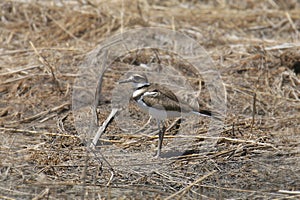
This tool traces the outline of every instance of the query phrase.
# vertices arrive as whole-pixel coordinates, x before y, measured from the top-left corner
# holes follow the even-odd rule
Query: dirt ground
[[[0,199],[300,199],[300,17],[300,2],[296,0],[250,0],[246,1],[226,0],[200,1],[190,0],[161,1],[157,0],[113,1],[88,0],[52,1],[22,0],[0,2],[0,151]],[[115,118],[109,125],[102,136],[95,151],[88,151],[86,139],[76,125],[76,116],[72,109],[72,97],[80,66],[87,64],[87,55],[110,36],[141,27],[160,27],[188,35],[199,43],[213,60],[215,70],[220,73],[227,97],[224,125],[217,136],[215,145],[206,149],[200,148],[208,138],[209,119],[185,120],[180,128],[176,126],[167,131],[162,150],[165,153],[173,149],[189,146],[181,157],[153,158],[157,145],[156,124],[152,120],[147,130],[134,134],[126,130],[131,127],[140,128],[147,122],[148,117],[140,113],[136,105],[130,102],[128,112],[133,120],[124,128]],[[211,109],[210,98],[205,81],[193,78],[188,69],[189,65],[167,52],[155,50],[131,52],[115,60],[103,77],[103,83],[98,108],[99,124],[103,123],[111,112],[112,92],[121,76],[132,66],[147,64],[171,65],[179,71],[184,69],[192,88],[202,83],[201,105]],[[189,126],[193,126],[193,132],[177,133]],[[87,120],[85,111],[81,113],[82,120]],[[173,121],[169,120],[165,123],[170,127]]]

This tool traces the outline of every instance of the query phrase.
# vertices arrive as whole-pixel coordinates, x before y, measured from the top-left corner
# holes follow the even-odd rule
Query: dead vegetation
[[[300,84],[299,73],[300,51],[299,35],[300,27],[299,2],[295,0],[237,1],[167,1],[145,0],[130,1],[79,1],[29,1],[25,3],[16,0],[0,2],[1,17],[0,22],[0,148],[0,199],[7,199],[154,199],[221,199],[225,198],[244,199],[298,199],[300,195]],[[194,148],[207,139],[206,131],[209,120],[203,120],[198,124],[194,134],[177,135],[176,127],[167,132],[163,152],[177,145],[185,145],[190,142],[190,147],[181,158],[175,157],[157,160],[152,158],[157,142],[157,136],[145,131],[138,134],[125,133],[115,121],[111,122],[102,138],[100,151],[88,152],[75,127],[72,112],[72,86],[77,75],[78,68],[84,61],[86,54],[96,47],[98,43],[110,36],[134,28],[151,26],[167,28],[184,33],[195,39],[208,51],[222,77],[227,93],[227,112],[224,129],[217,139],[216,146],[205,151]],[[109,70],[104,78],[103,93],[98,110],[100,125],[111,112],[110,97],[112,88],[108,85],[119,79],[121,75]],[[116,60],[111,69],[118,70],[113,66],[122,66],[123,70],[131,64],[149,63],[148,55],[129,54],[132,56]],[[131,103],[130,112],[135,116],[133,124],[140,128],[147,122],[148,118],[137,113],[138,109]],[[209,98],[203,85],[205,99],[202,104],[209,107]],[[157,57],[152,53],[154,63],[168,61]],[[199,80],[191,83],[195,85],[199,84]]]

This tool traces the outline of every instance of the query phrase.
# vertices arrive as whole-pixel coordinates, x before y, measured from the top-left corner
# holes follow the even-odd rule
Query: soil
[[[0,199],[300,199],[300,77],[299,73],[300,53],[300,2],[296,0],[236,1],[157,0],[113,1],[88,0],[54,1],[1,1],[0,35]],[[152,82],[155,78],[168,86],[187,102],[199,104],[201,108],[212,110],[217,117],[211,118],[189,116],[180,120],[169,119],[165,122],[167,129],[164,139],[161,158],[155,158],[158,138],[156,121],[142,112],[130,98],[132,90],[129,84],[121,85],[117,83],[131,71],[147,72]],[[209,76],[202,72],[198,73],[192,61],[171,51],[154,48],[129,50],[117,57],[111,58],[102,52],[105,43],[113,47],[115,43],[108,42],[130,30],[154,27],[187,36],[203,48],[203,69],[214,72]],[[105,122],[115,105],[120,109],[105,129],[94,150],[90,148],[90,142],[99,127]],[[112,60],[105,71],[101,72],[103,60],[101,54]],[[97,99],[97,120],[93,113],[95,94]],[[133,35],[128,45],[134,45],[137,39]],[[97,83],[101,83],[101,90],[97,94]],[[221,87],[215,87],[216,93],[212,93],[213,83]],[[170,45],[175,48],[177,40]],[[118,104],[122,99],[126,104]]]

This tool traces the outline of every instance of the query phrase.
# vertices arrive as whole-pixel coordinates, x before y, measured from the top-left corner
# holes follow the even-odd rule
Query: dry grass
[[[237,1],[171,1],[139,0],[131,2],[131,6],[127,6],[127,1],[111,1],[99,2],[95,0],[83,1],[29,1],[25,3],[16,0],[0,2],[1,17],[0,22],[0,153],[0,199],[116,199],[174,199],[220,199],[224,198],[247,199],[298,199],[300,195],[300,82],[299,75],[295,74],[300,61],[300,27],[299,2],[295,0]],[[207,120],[202,121],[195,129],[196,134],[178,135],[175,128],[168,131],[163,151],[175,146],[192,142],[191,149],[182,158],[156,159],[152,158],[156,147],[157,136],[146,132],[132,134],[122,131],[116,122],[112,121],[102,138],[101,150],[94,154],[88,152],[75,128],[71,107],[72,86],[77,74],[78,67],[84,60],[85,55],[107,37],[132,28],[150,26],[168,28],[184,33],[197,40],[208,52],[222,76],[227,92],[227,113],[224,130],[218,137],[218,142],[214,149],[200,150],[192,149],[208,138],[203,134],[207,129]],[[122,73],[116,73],[121,65],[122,71],[135,62],[149,62],[147,53],[142,55],[135,54],[116,60],[104,78],[103,91],[99,107],[99,123],[103,122],[110,112],[110,84],[120,77]],[[149,119],[137,113],[137,108],[132,104],[129,111],[136,117],[134,122],[139,128]],[[209,107],[209,98],[203,85],[203,105]],[[171,63],[175,66],[185,66],[173,59]],[[156,57],[153,62],[170,62]],[[196,87],[199,82],[191,80]],[[255,95],[255,111],[253,108]],[[112,172],[115,176],[110,180]]]

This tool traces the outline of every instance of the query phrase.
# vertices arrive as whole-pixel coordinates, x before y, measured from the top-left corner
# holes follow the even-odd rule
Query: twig
[[[202,181],[215,173],[217,171],[214,171],[210,172],[211,173],[205,175],[194,182],[186,187],[175,193],[164,199],[166,200],[173,199],[178,195],[183,192],[187,191],[192,187],[198,183]]]
[[[33,48],[35,53],[38,57],[40,62],[49,69],[52,75],[53,80],[56,85],[61,93],[62,93],[62,89],[61,88],[58,80],[55,74],[54,66],[51,65],[46,59],[46,58],[41,55],[37,50],[32,42],[31,41],[29,42],[32,47]]]
[[[254,91],[250,89],[240,87],[236,86],[235,86],[228,84],[225,83],[226,88],[230,88],[234,91],[237,91],[243,94],[248,96],[252,96],[252,95]],[[277,95],[275,96],[274,94],[266,92],[262,92],[256,91],[256,94],[259,94],[259,96],[267,96],[278,99],[281,99],[292,102],[298,102],[298,100],[285,97],[286,96],[281,96]],[[263,103],[260,99],[257,99],[258,102],[262,102]]]
[[[31,74],[31,75],[14,78],[8,79],[6,81],[2,82],[0,82],[0,85],[8,84],[11,83],[25,79],[37,76],[35,74]]]
[[[107,186],[109,186],[111,183],[113,179],[115,172],[112,166],[100,151],[97,152],[92,149],[88,148],[86,149],[90,150],[88,151],[94,154],[95,158],[97,158],[100,164],[101,162],[101,161],[98,155],[96,154],[100,154],[100,155],[104,162],[108,165],[111,175],[106,185]]]
[[[64,127],[64,122],[63,122],[69,115],[69,113],[66,114],[62,117],[57,120],[57,126],[60,132],[65,133],[63,132],[67,132],[66,131]]]
[[[219,137],[201,136],[196,135],[180,136],[172,136],[168,135],[163,137],[168,138],[189,138],[206,139],[212,139],[226,141],[234,143],[243,143],[257,145],[270,147],[276,150],[278,150],[275,146],[269,143],[256,142],[255,140],[247,140],[237,139],[225,137]]]
[[[101,127],[100,126],[95,136],[94,137],[93,141],[91,142],[90,147],[91,149],[95,149],[95,147],[99,139],[104,132],[106,128],[116,114],[119,110],[118,108],[113,108],[110,114],[107,118],[103,123]]]
[[[39,123],[42,123],[50,119],[55,117],[56,116],[58,115],[55,113],[51,114],[53,115],[48,115],[44,118],[39,121]]]
[[[150,124],[152,117],[150,116],[147,122],[139,129],[132,134],[136,134],[142,131],[146,128],[146,126]]]
[[[56,25],[68,35],[72,38],[77,41],[84,42],[83,40],[77,37],[72,33],[69,31],[61,24],[50,15],[47,13],[45,13],[47,17],[53,21]]]
[[[7,200],[15,200],[15,198],[13,198],[5,196],[0,195],[0,199]]]
[[[213,185],[199,185],[202,187],[206,188],[210,188],[222,190],[227,191],[234,191],[242,193],[242,192],[253,193],[264,194],[268,195],[273,194],[275,193],[271,193],[255,190],[242,189],[234,188],[224,187]]]
[[[50,109],[46,111],[44,111],[30,117],[28,117],[19,121],[16,121],[8,122],[8,124],[20,123],[24,122],[28,122],[36,119],[40,117],[56,111],[63,109],[65,107],[70,105],[70,103],[65,103],[63,104],[58,106]]]
[[[51,189],[47,188],[45,189],[35,197],[31,199],[34,200],[44,199],[47,197],[45,196],[49,194],[49,190]]]
[[[288,20],[296,34],[298,37],[298,33],[299,33],[297,28],[295,24],[291,18],[289,13],[287,12],[285,13]]]
[[[30,130],[18,129],[10,128],[0,127],[0,130],[5,131],[15,132],[20,133],[27,133],[31,134],[48,135],[52,136],[69,137],[76,138],[80,139],[81,138],[75,135],[63,134],[58,133],[42,132]]]
[[[252,130],[255,122],[256,106],[256,94],[255,92],[253,97],[252,112],[252,117],[251,128],[251,132],[252,134]]]
[[[36,65],[27,67],[19,69],[18,69],[11,71],[3,73],[0,74],[0,76],[2,76],[11,75],[16,73],[21,72],[28,70],[29,70],[40,67],[40,65]]]
[[[300,196],[300,191],[294,191],[282,190],[278,190],[279,193],[288,194],[293,194],[293,195],[297,194],[298,195],[299,194]]]
[[[88,148],[86,148],[85,155],[85,163],[82,173],[82,188],[81,199],[84,200],[85,198],[86,190],[87,178],[87,174],[88,158],[89,160],[88,156],[88,152],[89,154]]]
[[[181,122],[181,117],[180,117],[175,120],[173,122],[167,129],[166,132],[173,128],[175,126],[179,123],[180,126]]]
[[[265,49],[266,51],[277,50],[286,49],[298,47],[300,46],[300,43],[283,43],[281,44],[269,47],[266,47]]]

